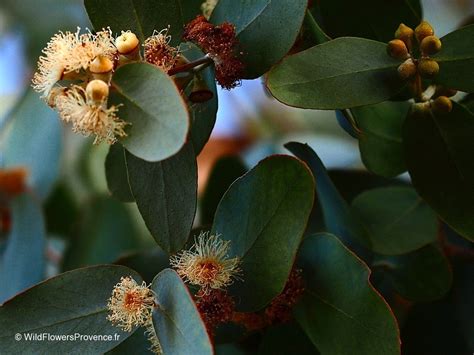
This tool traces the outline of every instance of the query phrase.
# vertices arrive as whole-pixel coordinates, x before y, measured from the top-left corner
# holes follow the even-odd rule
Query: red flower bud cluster
[[[194,42],[207,54],[212,58],[215,64],[216,74],[216,79],[223,88],[231,89],[239,85],[244,72],[244,65],[237,56],[237,51],[238,41],[236,37],[235,28],[232,24],[226,23],[216,26],[208,22],[204,16],[199,16],[186,25],[183,37],[184,40]]]
[[[231,321],[234,313],[235,306],[234,301],[230,295],[229,296],[225,290],[213,289],[206,293],[201,289],[196,295],[196,305],[206,326],[207,330],[210,335],[213,335],[215,328],[220,324]]]

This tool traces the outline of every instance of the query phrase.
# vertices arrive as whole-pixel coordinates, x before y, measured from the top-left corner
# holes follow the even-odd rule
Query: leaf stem
[[[173,75],[184,72],[198,71],[202,70],[212,63],[213,63],[213,61],[210,57],[206,55],[206,56],[194,61],[180,66],[172,69],[168,72],[168,75],[172,76]]]

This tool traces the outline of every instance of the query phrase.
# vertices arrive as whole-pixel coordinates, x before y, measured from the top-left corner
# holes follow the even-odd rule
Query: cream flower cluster
[[[124,32],[115,39],[110,29],[105,29],[94,34],[90,32],[81,34],[79,28],[75,33],[67,32],[60,32],[52,37],[51,41],[47,45],[38,61],[38,69],[32,80],[33,87],[51,107],[58,111],[60,117],[63,121],[72,125],[73,131],[88,136],[95,136],[94,144],[105,142],[109,144],[115,143],[118,138],[127,136],[125,129],[128,124],[118,117],[118,106],[108,106],[109,90],[112,74],[120,65],[143,60],[140,51],[139,41],[135,34],[129,31]],[[166,29],[155,33],[144,42],[144,54],[145,60],[167,72],[176,64],[179,50],[169,45],[170,39]]]

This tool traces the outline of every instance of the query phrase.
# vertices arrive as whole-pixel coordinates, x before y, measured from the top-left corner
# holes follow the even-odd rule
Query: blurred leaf
[[[226,156],[217,161],[212,170],[208,179],[206,187],[201,200],[201,224],[212,224],[216,210],[221,199],[229,187],[236,179],[245,174],[247,170],[241,159],[236,156]]]
[[[79,211],[79,207],[70,185],[63,181],[56,185],[53,191],[45,202],[44,209],[46,220],[46,225],[48,233],[63,236],[69,236],[73,231],[73,225],[77,218]]]
[[[120,266],[103,265],[66,272],[37,285],[7,302],[0,307],[0,347],[3,352],[10,354],[17,353],[20,346],[22,353],[67,354],[87,354],[107,352],[131,335],[114,326],[106,319],[108,311],[106,306],[115,284],[119,282],[121,277],[132,276],[137,282],[141,284],[141,277],[130,269]],[[71,335],[78,334],[93,336],[98,335],[111,335],[112,341],[35,341],[15,340],[16,332],[23,335],[27,333],[39,335],[43,333]],[[114,334],[118,334],[118,340],[115,340]]]
[[[45,268],[45,227],[42,214],[39,203],[30,194],[24,194],[12,200],[10,207],[12,222],[12,228],[8,236],[4,251],[0,255],[0,304],[21,291],[43,280]],[[0,349],[4,349],[1,345]]]
[[[294,354],[303,355],[314,355],[319,353],[314,345],[303,331],[298,324],[290,323],[274,326],[276,327],[271,327],[266,331],[261,343],[258,354],[261,355],[296,355]]]
[[[371,249],[379,254],[394,255],[405,254],[435,241],[437,236],[437,217],[431,208],[419,197],[414,189],[407,187],[386,187],[371,190],[361,193],[352,203],[353,208],[368,232],[371,243]]]
[[[386,177],[394,177],[406,171],[406,166],[403,154],[402,137],[402,126],[408,111],[411,104],[407,102],[385,102],[379,104],[354,108],[352,112],[358,126],[362,132],[359,138],[359,146],[362,160],[367,169],[376,174]]]
[[[341,128],[352,137],[358,139],[358,134],[351,123],[348,117],[346,116],[351,113],[346,113],[344,112],[349,110],[336,110],[335,112],[337,121]]]
[[[149,350],[151,344],[148,339],[143,328],[141,328],[136,331],[124,341],[110,351],[105,354],[110,355],[128,355],[132,354],[149,355],[155,354]]]
[[[361,38],[340,38],[314,47],[286,58],[269,72],[267,86],[275,98],[285,104],[296,107],[318,109],[342,109],[378,103],[387,100],[402,90],[404,83],[399,77],[396,69],[400,63],[386,54],[386,44]]]
[[[84,4],[90,19],[95,29],[99,30],[103,28],[110,27],[114,33],[130,30],[135,33],[142,43],[147,37],[151,36],[154,30],[158,31],[170,27],[169,33],[172,37],[171,45],[176,45],[180,42],[184,26],[186,24],[201,12],[200,7],[202,0],[156,0],[152,1],[142,0],[84,0]]]
[[[324,25],[328,32],[333,37],[350,36],[359,37],[363,37],[386,42],[394,38],[394,34],[401,22],[413,28],[418,25],[422,18],[421,4],[419,0],[384,1],[376,0],[361,0],[357,1],[345,0],[321,0],[319,3]]]
[[[471,93],[474,93],[474,48],[472,45],[472,40],[474,37],[474,24],[452,32],[441,38],[442,48],[440,52],[434,56],[440,67],[439,74],[435,77],[436,82],[442,84],[447,87]]]
[[[213,347],[203,322],[191,296],[188,290],[179,276],[172,269],[166,269],[157,275],[153,282],[151,287],[155,294],[158,305],[156,310],[153,314],[153,321],[154,327],[161,344],[164,355],[165,354],[187,355],[191,353],[195,355],[213,354]]]
[[[417,302],[423,302],[436,300],[442,298],[450,289],[452,282],[452,274],[450,266],[446,258],[436,245],[428,245],[420,249],[411,253],[403,255],[387,257],[380,257],[373,264],[384,266],[385,274],[392,282],[394,287],[401,296],[409,300]]]
[[[144,63],[132,63],[119,68],[114,74],[112,84],[117,90],[116,101],[123,104],[119,111],[119,117],[131,124],[127,130],[128,136],[122,139],[121,142],[127,150],[139,158],[149,161],[158,161],[163,160],[177,153],[185,143],[189,126],[189,117],[186,106],[172,79],[157,67]]]
[[[89,265],[108,263],[112,262],[125,252],[138,248],[139,244],[137,232],[132,216],[124,205],[108,197],[96,197],[84,206],[82,215],[76,228],[76,233],[72,238],[64,259],[63,269],[68,270]]]
[[[474,115],[459,104],[454,103],[453,111],[448,114],[433,114],[429,111],[424,113],[417,111],[410,113],[405,121],[403,135],[406,161],[413,184],[422,198],[439,214],[442,219],[461,235],[470,240],[474,240],[474,166],[472,162],[472,152],[474,152]]]
[[[220,202],[215,216],[212,234],[222,234],[222,239],[231,241],[229,257],[239,256],[242,260],[242,281],[236,281],[230,291],[239,298],[238,308],[245,311],[254,311],[262,308],[283,290],[289,274],[312,208],[314,195],[314,180],[306,166],[297,159],[287,156],[273,156],[261,161],[258,165],[231,185]]]
[[[357,241],[365,245],[369,243],[367,232],[364,227],[351,211],[346,201],[343,199],[330,179],[324,166],[317,154],[306,144],[291,142],[284,145],[288,150],[308,165],[316,181],[316,193],[323,212],[325,226],[327,231],[333,233],[339,237],[345,242],[350,243]]]
[[[128,254],[123,256],[115,262],[115,264],[122,265],[130,268],[138,272],[147,283],[151,283],[154,277],[160,272],[164,269],[169,267],[169,260],[168,256],[165,252],[157,247],[149,250],[144,250]]]
[[[387,304],[369,282],[370,270],[361,260],[341,243],[335,236],[328,234],[317,234],[307,237],[304,241],[298,259],[307,283],[307,290],[300,303],[295,306],[295,317],[312,341],[323,354],[362,354],[400,354],[400,340],[396,320]]]
[[[235,25],[244,64],[246,72],[245,79],[253,79],[262,75],[287,54],[293,45],[302,26],[307,6],[307,0],[281,0],[277,1],[267,0],[220,0],[212,14],[211,22],[218,24],[229,22]]]
[[[203,103],[190,103],[190,113],[192,120],[190,135],[190,137],[193,142],[194,149],[196,156],[200,153],[204,146],[208,141],[214,127],[218,106],[218,95],[216,85],[214,70],[212,66],[211,66],[200,72],[207,87],[213,94],[213,98],[210,100]],[[197,60],[204,55],[196,46],[187,43],[181,45],[180,48],[185,53],[187,60]],[[192,81],[187,91],[190,92],[193,83]]]
[[[138,207],[147,227],[160,247],[168,253],[172,253],[181,249],[187,241],[195,216],[197,200],[197,166],[192,144],[187,143],[179,153],[161,162],[150,163],[140,159],[127,152],[126,159],[128,169],[130,185]]]
[[[132,194],[128,179],[128,175],[125,156],[127,151],[119,144],[115,144],[110,147],[109,152],[106,158],[105,165],[105,171],[107,183],[110,193],[121,202],[135,202],[134,198]]]
[[[47,197],[58,175],[60,157],[62,148],[61,135],[61,126],[56,114],[53,110],[46,105],[32,89],[29,89],[19,103],[8,120],[10,121],[7,127],[6,137],[2,139],[2,147],[4,154],[4,167],[23,166],[29,170],[29,183],[38,195],[43,199]]]

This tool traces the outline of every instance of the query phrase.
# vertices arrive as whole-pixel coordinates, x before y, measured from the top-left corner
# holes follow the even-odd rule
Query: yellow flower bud
[[[417,69],[415,64],[411,58],[409,58],[398,67],[398,72],[400,77],[405,80],[409,78],[414,76],[416,73]]]
[[[431,25],[426,21],[422,21],[415,29],[415,35],[419,43],[420,42],[425,38],[429,36],[433,36],[434,35],[434,31]]]
[[[453,106],[452,102],[448,97],[444,96],[440,96],[436,98],[436,99],[432,101],[431,106],[433,112],[438,113],[448,113],[452,111]]]
[[[109,93],[109,89],[108,85],[104,81],[95,79],[89,82],[86,88],[86,94],[88,99],[91,100],[96,103],[100,103],[101,102],[108,97]]]
[[[418,66],[418,70],[420,74],[422,77],[430,79],[434,77],[438,74],[439,70],[439,66],[437,62],[435,60],[427,58],[422,58],[419,63]]]
[[[422,40],[420,45],[420,49],[423,55],[428,56],[433,55],[437,53],[441,50],[442,45],[440,40],[438,37],[434,36],[427,36]]]
[[[388,42],[387,49],[388,54],[392,57],[398,59],[406,59],[408,56],[408,50],[406,45],[403,41],[398,39],[395,39]]]
[[[125,55],[132,53],[134,50],[138,48],[139,42],[138,38],[137,37],[134,33],[130,32],[123,32],[120,36],[116,38],[115,42],[115,46],[116,46],[119,53]]]
[[[89,67],[90,72],[91,72],[95,74],[102,74],[111,72],[113,68],[113,63],[108,57],[102,56],[97,56],[92,62]]]
[[[413,38],[414,32],[415,31],[411,28],[402,23],[401,23],[395,33],[395,38],[399,39],[405,42],[405,43],[409,42]]]

